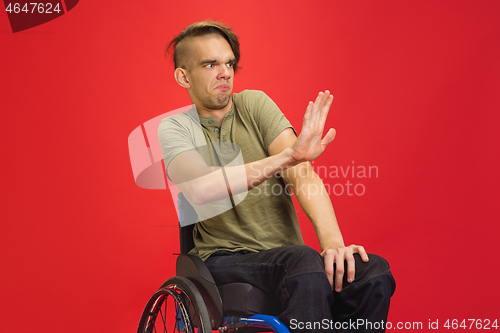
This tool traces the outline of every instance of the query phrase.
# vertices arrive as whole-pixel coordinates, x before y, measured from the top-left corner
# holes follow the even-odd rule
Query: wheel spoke
[[[164,328],[163,332],[166,332],[166,308],[167,298],[169,297],[165,297],[165,300],[163,301],[162,308],[164,305],[165,309],[165,311],[164,313],[160,307],[160,316],[162,320],[163,324],[163,328]]]
[[[170,333],[174,332],[183,333],[202,333],[211,331],[210,322],[206,308],[199,292],[190,280],[183,277],[173,277],[166,282],[150,299],[141,319],[138,332],[141,333]],[[172,330],[166,329],[170,326]],[[192,326],[196,323],[196,327]]]

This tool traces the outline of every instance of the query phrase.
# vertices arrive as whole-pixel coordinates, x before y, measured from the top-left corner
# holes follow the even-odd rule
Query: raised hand
[[[302,130],[298,138],[292,146],[292,158],[297,162],[304,162],[314,160],[320,156],[326,148],[335,138],[336,132],[332,127],[322,140],[322,137],[327,116],[334,98],[327,89],[324,93],[320,91],[314,103],[309,101],[303,120]]]

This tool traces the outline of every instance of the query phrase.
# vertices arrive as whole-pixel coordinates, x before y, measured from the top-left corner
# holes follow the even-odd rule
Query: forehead
[[[193,37],[189,42],[192,59],[198,62],[199,61],[210,59],[221,61],[227,61],[234,58],[234,55],[228,42],[221,36],[217,34],[204,35],[206,36]]]

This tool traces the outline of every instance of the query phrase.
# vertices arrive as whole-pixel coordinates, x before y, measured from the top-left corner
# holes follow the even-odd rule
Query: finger
[[[319,102],[318,106],[319,110],[317,111],[321,112],[321,111],[328,99],[330,95],[330,93],[327,89],[326,91],[321,93],[322,95],[322,97],[320,101]]]
[[[322,94],[321,98],[318,102],[317,108],[318,107],[316,115],[317,115],[316,121],[317,121],[321,118],[321,114],[330,96],[330,93],[327,89],[326,91],[321,93]]]
[[[361,257],[361,259],[365,262],[366,262],[371,259],[369,258],[368,257],[368,253],[366,253],[365,248],[360,245],[359,247],[358,245],[358,252]]]
[[[335,275],[335,291],[339,293],[342,289],[342,285],[344,273],[344,253],[343,251],[339,251],[335,257],[336,268]]]
[[[326,146],[330,144],[335,138],[336,134],[336,130],[332,128],[327,132],[327,133],[323,139],[322,138],[321,143],[324,149]]]
[[[326,122],[327,117],[331,107],[334,97],[333,95],[329,95],[327,99],[326,99],[319,116],[319,125],[321,130],[323,130]]]
[[[325,105],[328,101],[330,94],[331,93],[327,90],[324,92],[320,92],[321,96],[320,100],[319,98],[316,105],[317,109],[315,111],[315,124],[316,130],[323,130],[320,127],[321,114]]]
[[[355,260],[351,251],[350,253],[348,253],[346,257],[347,265],[347,281],[350,283],[354,280],[355,276]]]
[[[326,104],[331,95],[329,91],[328,90],[325,90],[324,94],[323,92],[323,98],[321,102],[320,107],[323,108]]]
[[[306,111],[304,115],[303,122],[303,128],[307,128],[310,125],[311,121],[313,105],[313,103],[314,102],[310,101],[307,106]]]
[[[318,106],[318,109],[316,115],[317,115],[315,119],[315,131],[323,133],[326,120],[329,110],[333,100],[332,96],[328,90],[326,90],[323,95],[323,98]]]
[[[324,257],[324,259],[325,273],[333,291],[333,283],[334,267],[333,269],[334,261],[334,256],[332,252],[330,251],[326,251]]]
[[[314,103],[312,111],[311,120],[311,126],[313,126],[313,130],[317,130],[317,128],[316,124],[319,117],[319,114],[321,110],[321,105],[323,104],[324,94],[323,92],[319,92],[317,97]]]
[[[363,246],[359,246],[353,244],[348,247],[352,248],[353,252],[354,253],[358,253],[363,261],[365,262],[369,261],[369,258],[367,253]]]

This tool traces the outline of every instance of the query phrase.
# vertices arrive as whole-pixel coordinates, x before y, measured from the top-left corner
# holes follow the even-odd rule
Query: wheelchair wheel
[[[174,332],[197,333],[211,333],[212,331],[208,312],[201,295],[193,283],[187,278],[175,276],[167,280],[162,286],[149,300],[144,310],[139,324],[138,333],[166,333]]]

